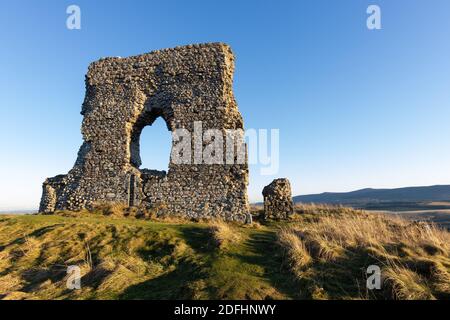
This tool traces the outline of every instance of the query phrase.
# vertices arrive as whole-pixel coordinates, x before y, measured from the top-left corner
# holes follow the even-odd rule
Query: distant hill
[[[31,210],[26,209],[22,210],[0,210],[0,214],[31,214],[36,213],[39,211],[37,210]]]
[[[339,204],[365,208],[378,206],[382,207],[392,204],[403,204],[429,202],[450,201],[450,185],[434,185],[436,186],[416,187],[409,187],[393,189],[376,189],[368,188],[350,192],[340,193],[335,193],[327,192],[319,194],[304,195],[292,197],[295,203],[310,203],[333,204]]]

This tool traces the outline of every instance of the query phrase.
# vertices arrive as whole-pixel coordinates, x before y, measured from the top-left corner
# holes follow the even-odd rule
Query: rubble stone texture
[[[193,218],[219,216],[228,220],[244,220],[249,208],[247,193],[248,177],[248,164],[175,164],[170,161],[168,172],[144,169],[140,169],[139,141],[142,128],[151,125],[159,116],[165,120],[168,130],[183,128],[193,132],[194,122],[201,121],[203,129],[220,129],[224,134],[226,129],[243,129],[243,120],[236,104],[232,89],[232,80],[234,69],[234,57],[229,46],[221,43],[211,43],[166,49],[128,58],[105,58],[90,64],[86,79],[86,93],[81,113],[84,117],[81,129],[84,141],[79,150],[75,164],[68,174],[49,178],[44,183],[39,212],[50,212],[64,209],[75,210],[92,207],[96,202],[118,202],[133,206],[143,205],[164,208],[168,213],[185,215]],[[196,146],[192,140],[192,149]]]
[[[270,184],[265,187],[262,192],[264,199],[264,210],[265,218],[285,219],[294,212],[294,206],[292,198],[291,187],[289,180],[285,178],[282,178],[273,180]]]

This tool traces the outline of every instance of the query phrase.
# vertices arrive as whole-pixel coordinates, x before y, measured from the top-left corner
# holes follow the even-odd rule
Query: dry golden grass
[[[361,292],[361,297],[368,297],[364,291],[365,280],[362,276],[364,268],[371,264],[376,264],[382,267],[384,286],[383,297],[395,299],[433,299],[437,297],[448,298],[450,294],[449,285],[450,273],[450,233],[434,225],[421,222],[410,222],[394,217],[378,214],[373,214],[347,208],[323,206],[303,206],[296,209],[300,214],[293,218],[294,223],[278,232],[278,241],[285,251],[291,270],[297,279],[308,279],[315,268],[331,267],[328,272],[336,272],[335,279],[329,280],[339,282],[339,276],[352,277],[338,268],[360,266],[361,272],[354,274],[353,279]]]
[[[169,214],[165,213],[166,207],[163,203],[150,208],[142,206],[143,207],[129,207],[123,203],[117,202],[100,201],[93,204],[92,208],[88,209],[84,209],[77,211],[66,211],[68,210],[57,211],[53,214],[60,216],[67,217],[80,217],[105,216],[111,219],[132,218],[143,220],[149,220],[159,222],[176,223],[187,223],[195,221],[191,218],[179,215]],[[209,220],[203,219],[196,219],[195,222],[206,222]]]
[[[90,211],[96,211],[101,214],[108,216],[113,216],[122,217],[126,215],[128,208],[128,207],[125,203],[113,202],[109,202],[106,201],[102,202],[98,202],[93,205],[93,210]]]
[[[302,271],[313,261],[306,247],[304,242],[301,240],[296,231],[291,228],[282,228],[278,234],[278,242],[285,250],[285,254],[290,267],[296,276],[300,276]]]
[[[318,223],[311,223],[299,229],[299,235],[307,241],[316,242],[318,246],[330,246],[342,247],[351,246],[360,246],[364,247],[371,246],[378,247],[376,246],[392,243],[400,243],[410,246],[416,250],[422,250],[432,253],[448,253],[450,249],[450,234],[445,230],[440,229],[435,225],[422,222],[411,222],[391,216],[367,213],[363,211],[340,207],[323,207],[313,206],[307,209],[303,205],[300,211],[308,213],[313,213]]]
[[[394,266],[390,267],[386,267],[383,272],[384,278],[384,284],[386,287],[387,292],[392,298],[400,300],[434,300],[435,298],[432,294],[431,290],[424,278],[415,272],[404,267]]]
[[[242,240],[242,234],[238,232],[231,224],[224,221],[220,219],[215,219],[209,222],[209,230],[213,240],[216,246],[222,248],[228,245],[236,243]]]
[[[364,211],[338,205],[334,205],[318,204],[310,203],[312,204],[296,204],[294,209],[297,214],[315,214],[313,215],[320,214],[341,214],[352,213],[350,214],[359,213],[363,213]]]

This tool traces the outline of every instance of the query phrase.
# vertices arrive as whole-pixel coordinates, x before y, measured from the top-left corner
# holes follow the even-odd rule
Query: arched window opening
[[[141,163],[139,169],[144,169],[163,171],[168,172],[172,142],[171,132],[167,128],[166,122],[162,117],[158,117],[152,124],[144,127],[141,132],[139,140],[139,151]]]

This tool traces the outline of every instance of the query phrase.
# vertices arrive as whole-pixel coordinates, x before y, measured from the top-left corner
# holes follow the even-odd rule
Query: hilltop
[[[51,215],[0,216],[0,298],[7,299],[446,299],[450,298],[450,236],[448,232],[426,223],[417,223],[347,208],[316,206],[298,206],[289,221],[259,221],[250,226],[234,223],[199,221],[194,222],[177,218],[158,218],[150,215],[143,219],[123,216],[130,213],[119,208],[105,208],[91,212],[72,212],[64,211]],[[381,290],[371,291],[366,290],[367,267],[373,264],[380,266],[383,277]],[[81,290],[68,290],[66,286],[68,265],[79,265],[82,271]],[[260,211],[255,209],[253,212],[257,221]]]

